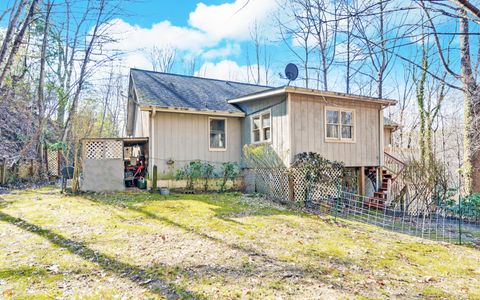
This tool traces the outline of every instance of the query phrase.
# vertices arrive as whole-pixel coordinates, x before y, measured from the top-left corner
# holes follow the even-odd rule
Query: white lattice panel
[[[289,189],[293,188],[294,201],[301,202],[305,201],[305,192],[310,189],[310,195],[313,200],[320,199],[337,195],[338,191],[338,187],[337,184],[342,177],[342,169],[329,168],[325,170],[321,181],[310,185],[307,180],[305,170],[296,168],[292,168],[287,171],[286,169],[259,169],[251,170],[254,172],[257,191],[274,199],[280,199],[285,200],[289,198]],[[291,180],[292,186],[288,185]]]
[[[58,150],[48,150],[47,153],[48,174],[50,176],[59,176],[58,171],[59,168],[58,163],[59,163],[58,158],[59,153]]]
[[[123,157],[123,142],[121,141],[111,140],[107,140],[104,145],[105,147],[105,159],[122,159]]]
[[[85,159],[103,159],[104,157],[104,141],[87,141],[85,144]]]

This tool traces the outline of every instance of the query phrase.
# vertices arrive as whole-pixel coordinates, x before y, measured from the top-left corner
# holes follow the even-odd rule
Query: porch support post
[[[380,189],[383,181],[383,168],[381,165],[379,168],[378,166],[377,172],[378,170],[377,177],[377,181],[378,179],[377,186],[377,192]]]
[[[358,189],[359,195],[364,196],[365,196],[365,168],[363,165],[360,169],[358,179]]]

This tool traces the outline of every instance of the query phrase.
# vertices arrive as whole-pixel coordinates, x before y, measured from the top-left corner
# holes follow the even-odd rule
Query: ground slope
[[[71,298],[188,298],[317,299],[348,298],[423,298],[480,299],[480,251],[468,247],[436,243],[385,231],[362,224],[303,214],[283,208],[261,199],[238,195],[179,195],[165,196],[146,194],[121,194],[71,197],[62,196],[54,189],[24,191],[2,196],[0,206],[0,297]]]

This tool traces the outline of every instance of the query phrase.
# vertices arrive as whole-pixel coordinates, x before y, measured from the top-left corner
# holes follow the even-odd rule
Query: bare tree
[[[74,61],[80,54],[79,72],[74,85],[72,84],[70,88],[74,88],[69,111],[68,116],[65,122],[61,141],[65,142],[71,131],[71,121],[77,110],[80,97],[86,81],[96,70],[107,62],[115,59],[109,55],[101,55],[102,45],[115,42],[108,34],[109,30],[109,22],[117,12],[119,6],[108,6],[107,0],[101,0],[97,1],[89,0],[87,10],[89,10],[88,16],[94,16],[94,23],[92,28],[89,32],[82,50],[71,54]],[[92,61],[92,54],[96,57],[102,56],[102,58]],[[96,49],[101,52],[95,53]],[[74,68],[69,69],[70,73]],[[71,81],[71,78],[66,79]],[[72,76],[68,74],[67,77]]]
[[[0,60],[3,64],[2,69],[0,69],[0,89],[4,86],[6,77],[9,72],[12,65],[14,59],[22,43],[26,32],[28,27],[35,12],[36,7],[38,3],[38,0],[32,0],[25,17],[17,33],[16,34],[7,56],[8,48],[8,43],[10,43],[10,40],[17,25],[16,22],[18,18],[22,12],[26,1],[22,0],[19,4],[16,11],[15,10],[12,12],[13,16],[9,23],[7,31],[8,38],[6,37],[2,43],[2,47],[0,51]]]
[[[326,92],[328,89],[328,73],[335,60],[336,52],[337,38],[339,23],[338,17],[341,3],[336,1],[332,2],[323,0],[311,0],[306,2],[306,11],[307,17],[311,19],[312,30],[316,45],[316,49],[319,56],[317,74],[321,75],[321,79],[317,76],[317,90],[321,81],[322,83],[322,87]]]
[[[192,76],[195,74],[196,64],[197,66],[197,61],[195,57],[191,58],[186,58],[182,59],[182,62],[185,76],[186,75]]]
[[[312,20],[306,13],[309,7],[309,0],[292,0],[285,3],[290,21],[286,22],[279,17],[277,17],[277,22],[279,26],[281,36],[284,43],[294,56],[301,62],[303,71],[304,72],[303,79],[305,83],[305,87],[309,87],[310,76],[309,75],[311,52],[315,50]]]
[[[45,79],[46,55],[48,44],[48,37],[50,22],[50,17],[53,4],[54,3],[49,0],[45,3],[45,15],[43,27],[42,40],[40,55],[40,66],[38,83],[37,102],[37,132],[35,137],[36,141],[36,151],[38,166],[38,176],[41,178],[45,176],[44,171],[44,151],[43,153],[44,145],[44,137],[45,115]]]
[[[174,65],[177,51],[176,48],[170,46],[164,47],[153,46],[152,48],[146,50],[149,62],[150,62],[154,71],[169,73],[172,69]]]
[[[465,192],[468,194],[474,192],[480,192],[480,122],[480,92],[474,71],[480,60],[480,56],[477,57],[477,62],[473,64],[472,60],[470,38],[471,33],[469,24],[470,20],[467,11],[474,15],[475,21],[479,22],[480,16],[480,10],[469,2],[464,0],[451,1],[457,8],[446,5],[440,5],[440,9],[435,10],[430,7],[427,7],[425,1],[417,1],[427,19],[431,28],[441,63],[447,73],[456,79],[460,79],[463,85],[464,103],[464,161],[462,169],[465,185]],[[442,46],[440,39],[441,32],[439,32],[433,18],[430,13],[431,10],[447,16],[459,19],[460,23],[459,31],[460,53],[460,60],[461,74],[456,73],[451,67],[446,59],[445,50]],[[434,2],[433,5],[439,5]]]

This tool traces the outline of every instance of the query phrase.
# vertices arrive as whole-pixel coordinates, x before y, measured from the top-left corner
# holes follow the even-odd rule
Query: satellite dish
[[[294,81],[298,76],[298,68],[295,64],[291,63],[288,63],[285,69],[285,74],[289,81]]]

